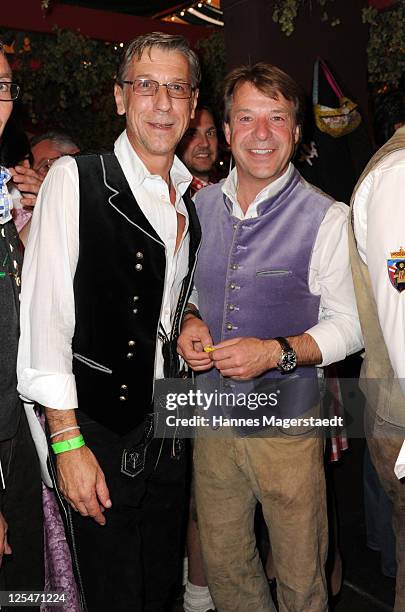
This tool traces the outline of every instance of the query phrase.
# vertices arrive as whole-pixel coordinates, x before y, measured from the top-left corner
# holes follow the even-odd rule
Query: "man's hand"
[[[92,451],[88,447],[84,446],[80,448],[62,453],[57,455],[57,471],[58,485],[62,493],[71,506],[83,516],[90,516],[100,525],[104,525],[106,520],[103,514],[105,508],[110,508],[112,505],[104,475]]]
[[[7,540],[7,535],[8,527],[7,523],[4,518],[3,514],[0,511],[0,566],[1,566],[3,554],[12,554],[12,550]]]
[[[43,179],[36,171],[30,168],[28,160],[24,160],[22,164],[9,169],[12,175],[14,183],[21,193],[21,204],[25,206],[34,206],[36,202],[37,196],[42,183]]]
[[[214,347],[214,351],[210,353],[210,357],[213,363],[223,376],[231,377],[238,380],[246,380],[257,377],[267,370],[275,368],[281,352],[279,343],[274,340],[264,340],[253,337],[245,337],[241,338],[234,338],[220,343]]]
[[[204,352],[204,347],[212,345],[212,339],[208,328],[206,324],[198,318],[191,314],[188,314],[184,317],[180,336],[177,343],[177,351],[185,360],[192,369],[196,371],[205,371],[213,368],[213,363],[208,354]]]

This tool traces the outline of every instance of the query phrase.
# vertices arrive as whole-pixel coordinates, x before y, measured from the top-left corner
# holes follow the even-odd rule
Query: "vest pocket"
[[[292,296],[292,299],[295,299],[295,291],[299,283],[299,281],[292,270],[277,268],[272,268],[257,270],[254,279],[254,289],[255,295],[254,300],[257,306],[263,308],[263,315],[269,312],[269,308],[281,304],[287,304],[288,296]]]
[[[256,276],[258,277],[265,276],[283,276],[290,275],[293,273],[289,270],[279,270],[273,269],[275,270],[261,270],[256,272]]]
[[[73,357],[82,363],[90,367],[91,368],[95,369],[107,374],[112,374],[113,372],[111,369],[101,364],[100,364],[89,358],[84,356],[77,353],[73,353]]]

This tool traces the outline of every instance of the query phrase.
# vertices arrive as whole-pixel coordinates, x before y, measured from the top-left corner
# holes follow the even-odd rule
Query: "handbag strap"
[[[336,95],[339,98],[343,97],[343,93],[336,81],[329,68],[325,62],[320,57],[320,64],[323,70],[325,76],[329,84]]]
[[[319,56],[315,61],[314,65],[313,88],[313,105],[318,104],[319,98],[319,67],[320,65],[326,78],[330,86],[337,97],[339,99],[343,97],[343,93],[332,74],[326,63]]]

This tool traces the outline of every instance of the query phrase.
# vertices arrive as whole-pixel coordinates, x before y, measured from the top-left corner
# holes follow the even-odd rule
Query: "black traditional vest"
[[[73,340],[73,370],[76,380],[79,409],[96,421],[116,433],[125,434],[138,425],[152,409],[156,344],[163,296],[166,263],[165,246],[137,204],[115,154],[108,153],[101,155],[83,155],[76,157],[79,173],[80,201],[79,226],[79,256],[74,281],[75,313],[76,322]],[[190,248],[188,273],[184,281],[175,314],[171,339],[175,343],[183,310],[192,287],[192,280],[201,233],[192,199],[186,194],[183,198],[189,214]]]
[[[22,405],[17,392],[17,379],[16,368],[19,332],[19,287],[15,281],[16,275],[21,268],[22,262],[22,248],[13,220],[0,226],[0,442],[13,437],[16,433],[21,413]],[[19,267],[15,267],[14,260]]]

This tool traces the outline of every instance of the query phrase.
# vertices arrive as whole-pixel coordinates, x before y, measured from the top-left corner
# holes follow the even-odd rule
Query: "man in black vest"
[[[130,43],[118,72],[115,93],[118,114],[126,115],[126,130],[116,140],[113,153],[62,158],[53,165],[40,190],[27,247],[22,302],[22,334],[19,357],[19,388],[22,393],[45,406],[55,465],[55,478],[62,498],[74,565],[84,608],[91,611],[163,610],[173,592],[182,555],[182,520],[185,503],[185,465],[182,441],[153,438],[152,405],[155,379],[176,374],[172,350],[190,290],[200,236],[199,224],[187,190],[192,176],[173,153],[195,111],[200,75],[198,59],[183,37],[155,33],[139,37]]]
[[[43,549],[42,524],[41,483],[38,460],[21,401],[17,392],[16,366],[19,330],[19,301],[20,273],[22,261],[22,248],[11,216],[12,200],[6,187],[11,175],[6,168],[0,166],[0,567],[0,590],[18,591],[43,589]],[[11,112],[13,104],[19,93],[19,86],[12,82],[12,73],[0,42],[0,138]]]

